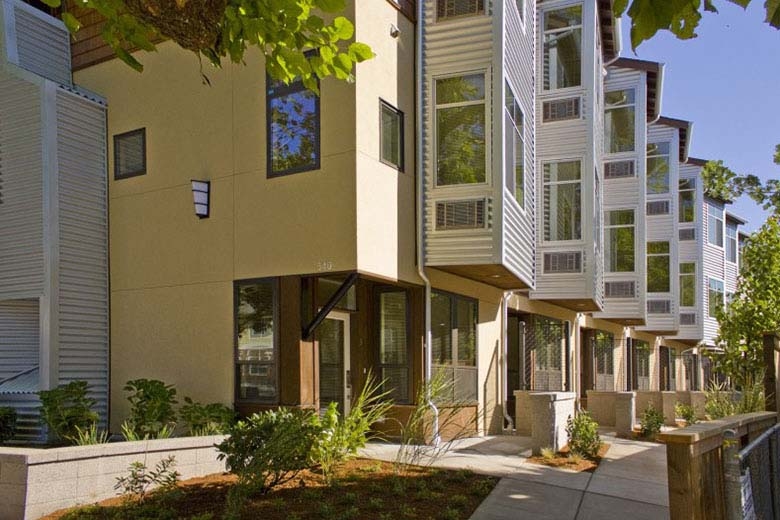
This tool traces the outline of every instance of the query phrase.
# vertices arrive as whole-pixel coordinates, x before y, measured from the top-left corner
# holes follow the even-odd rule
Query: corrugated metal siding
[[[494,81],[492,76],[493,38],[492,16],[481,15],[436,22],[436,0],[425,0],[423,19],[417,23],[424,23],[423,50],[424,57],[423,120],[425,135],[423,141],[423,160],[425,179],[425,241],[426,265],[446,265],[492,264],[500,262],[500,250],[496,245],[498,229],[490,223],[484,230],[462,231],[435,231],[435,207],[437,201],[484,197],[495,198],[494,184],[458,186],[435,188],[435,103],[433,90],[435,77],[460,72],[486,70],[486,121],[487,157],[491,157],[491,143],[495,142],[492,132],[492,113],[491,104]],[[485,177],[490,180],[494,177],[489,166]],[[494,161],[488,160],[488,164],[492,165]]]
[[[108,395],[108,261],[106,175],[105,108],[60,88],[56,93],[58,136],[58,170],[57,174],[59,213],[59,379],[61,385],[77,379],[89,381],[99,404],[99,411],[105,418]]]
[[[504,52],[503,61],[504,73],[512,85],[522,107],[524,115],[524,151],[525,163],[524,178],[525,206],[522,211],[510,193],[504,191],[503,259],[505,264],[531,287],[535,285],[535,247],[536,243],[535,226],[535,147],[534,143],[535,107],[535,50],[536,10],[534,2],[522,2],[524,9],[523,18],[524,22],[520,20],[514,3],[506,2],[504,6]]]
[[[31,369],[39,364],[39,302],[35,299],[27,299],[25,300],[13,300],[0,302],[0,381],[14,376]]]
[[[69,34],[62,22],[36,9],[16,0],[4,0],[13,6],[16,40],[15,44],[18,60],[16,64],[23,68],[53,81],[64,84],[70,85],[72,81],[71,77],[70,44]]]
[[[702,205],[702,231],[701,235],[703,254],[703,277],[702,282],[703,296],[702,300],[703,304],[703,336],[706,341],[710,341],[717,336],[718,330],[718,324],[716,319],[709,316],[709,278],[714,278],[718,280],[724,280],[725,275],[724,268],[724,249],[710,244],[708,239],[709,227],[709,221],[708,216],[709,208],[713,207],[723,212],[724,208],[723,204],[709,199],[706,199]]]
[[[40,104],[41,94],[37,86],[6,76],[0,72],[0,161],[1,198],[0,209],[0,300],[24,297],[42,293],[44,270],[43,258],[42,139],[42,117]]]

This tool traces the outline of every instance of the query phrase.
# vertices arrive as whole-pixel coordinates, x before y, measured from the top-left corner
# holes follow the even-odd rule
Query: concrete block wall
[[[587,390],[587,410],[595,421],[601,426],[615,426],[615,404],[616,392],[604,392]]]
[[[659,391],[636,391],[636,411],[637,417],[640,417],[651,404],[654,409],[662,412],[664,411],[663,404],[662,393]]]
[[[114,488],[117,477],[127,474],[128,465],[136,461],[144,463],[148,468],[152,468],[161,460],[173,455],[176,461],[174,469],[180,473],[182,480],[225,471],[225,463],[217,460],[217,451],[213,445],[223,440],[224,436],[206,436],[104,444],[100,445],[50,449],[0,448],[0,520],[32,520],[57,510],[83,504],[93,503],[116,495]]]
[[[531,391],[525,391],[519,390],[514,392],[516,413],[515,415],[516,421],[515,427],[517,435],[526,436],[531,436],[532,428]]]
[[[551,447],[556,453],[568,443],[568,437],[565,429],[568,418],[573,416],[575,412],[574,408],[576,396],[574,392],[536,392],[531,394],[532,422],[532,449],[534,453],[539,453],[542,448]]]

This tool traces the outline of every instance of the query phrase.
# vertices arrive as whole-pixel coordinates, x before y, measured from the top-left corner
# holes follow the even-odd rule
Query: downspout
[[[502,303],[502,348],[501,369],[499,372],[501,375],[501,382],[502,408],[504,420],[504,430],[511,432],[514,428],[514,422],[509,413],[507,405],[508,397],[507,387],[508,375],[508,304],[509,298],[517,291],[513,290],[509,290],[503,292]]]
[[[423,32],[424,4],[422,0],[417,1],[417,24],[415,53],[416,57],[416,133],[417,137],[415,167],[417,178],[416,212],[417,216],[416,242],[417,248],[417,267],[418,273],[425,286],[424,305],[424,335],[425,369],[425,400],[433,415],[432,432],[432,444],[438,447],[440,443],[439,420],[439,410],[433,402],[431,392],[432,371],[431,292],[431,283],[425,272],[424,263],[425,259],[424,250],[424,229],[425,223],[424,214],[425,184],[423,163],[424,159],[423,150],[424,143],[423,100],[424,73],[423,66]]]

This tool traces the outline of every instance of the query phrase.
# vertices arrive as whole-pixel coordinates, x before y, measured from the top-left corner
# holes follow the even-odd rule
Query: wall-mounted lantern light
[[[210,213],[210,181],[191,180],[196,217],[197,216],[202,219],[204,218],[208,218]]]

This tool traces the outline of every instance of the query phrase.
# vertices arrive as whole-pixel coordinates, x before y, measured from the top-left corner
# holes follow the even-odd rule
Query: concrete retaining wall
[[[636,413],[638,417],[643,413],[652,405],[654,409],[663,412],[663,406],[662,393],[659,391],[636,391]]]
[[[139,461],[151,469],[161,460],[171,455],[175,456],[176,464],[174,469],[180,473],[182,480],[225,471],[225,463],[217,460],[217,451],[213,445],[223,440],[224,436],[206,436],[104,444],[100,445],[49,449],[17,448],[0,448],[0,520],[32,520],[57,510],[83,504],[93,503],[116,495],[114,488],[116,477],[126,475],[128,466],[133,462]]]
[[[615,404],[616,392],[609,392],[593,391],[589,390],[587,393],[587,410],[595,421],[601,426],[615,426]]]

